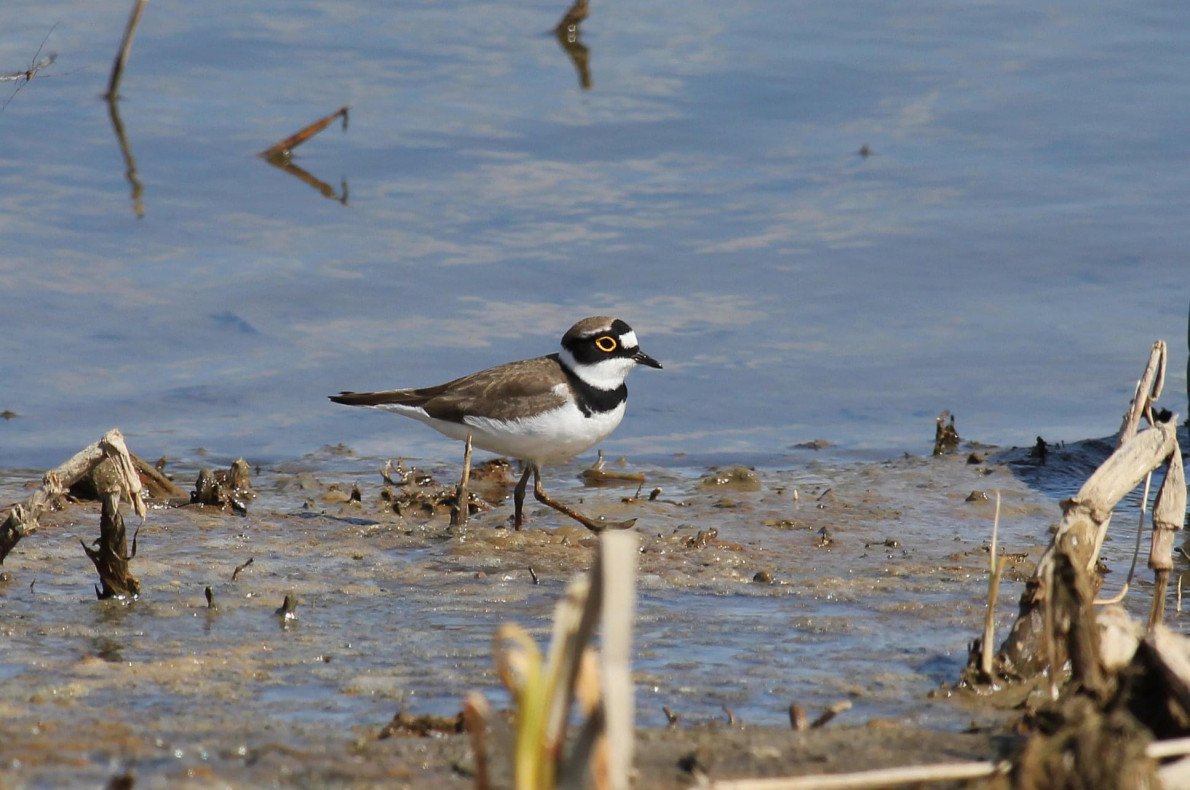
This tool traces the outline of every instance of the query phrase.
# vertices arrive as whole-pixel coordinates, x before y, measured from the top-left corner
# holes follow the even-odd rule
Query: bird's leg
[[[534,480],[534,494],[536,499],[546,505],[581,523],[590,530],[597,533],[609,529],[629,529],[636,523],[635,518],[620,522],[606,521],[602,519],[594,520],[579,513],[573,509],[551,498],[545,493],[540,477],[540,467],[535,463],[531,463],[529,467],[533,474]],[[523,483],[526,478],[521,478]]]
[[[523,522],[523,507],[528,480],[531,474],[533,474],[534,465],[526,463],[524,472],[520,480],[514,490],[514,529],[520,530]]]

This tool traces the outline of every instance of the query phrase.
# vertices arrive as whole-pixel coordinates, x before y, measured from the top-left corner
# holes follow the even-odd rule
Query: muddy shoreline
[[[131,770],[138,786],[470,786],[469,747],[461,736],[379,736],[394,714],[452,715],[466,690],[481,689],[499,709],[507,705],[491,673],[490,638],[499,622],[517,621],[545,642],[551,608],[567,579],[590,562],[591,534],[535,509],[528,530],[507,529],[508,504],[479,512],[465,529],[450,529],[448,512],[396,510],[376,460],[326,453],[298,464],[254,470],[255,497],[244,514],[215,507],[151,508],[132,567],[144,589],[135,603],[93,600],[91,571],[78,543],[97,534],[98,505],[80,501],[52,514],[6,560],[0,598],[7,649],[0,663],[0,785],[12,786],[100,785]],[[560,470],[550,489],[610,518],[639,517],[641,601],[636,643],[639,787],[685,787],[701,772],[715,778],[814,773],[996,757],[1007,745],[1012,702],[938,691],[955,680],[981,623],[991,504],[981,493],[999,489],[1005,501],[1006,544],[1020,556],[1008,576],[1019,582],[1046,541],[1055,498],[984,447],[942,458],[906,457],[875,463],[816,461],[782,469],[708,469],[623,463],[614,467],[646,476],[647,486],[584,487],[581,466]],[[851,707],[823,729],[793,733],[785,721],[794,702],[813,715],[842,700]],[[27,474],[0,474],[4,502],[20,499]],[[286,594],[297,602],[290,622],[275,613]],[[1009,589],[1001,620],[1010,618],[1017,591]],[[663,706],[679,717],[667,728]]]

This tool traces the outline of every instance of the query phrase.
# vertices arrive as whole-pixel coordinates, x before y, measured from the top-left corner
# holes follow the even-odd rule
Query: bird
[[[597,532],[610,528],[630,528],[636,521],[611,522],[586,516],[547,495],[541,481],[542,465],[568,460],[608,437],[624,418],[627,395],[626,376],[639,365],[661,370],[661,363],[641,350],[635,331],[622,319],[597,315],[579,320],[563,335],[559,352],[507,363],[476,372],[436,386],[369,392],[344,391],[327,397],[335,403],[379,409],[418,420],[450,438],[467,441],[484,450],[521,460],[524,471],[514,491],[514,529],[521,529],[528,479],[533,478],[535,499]]]

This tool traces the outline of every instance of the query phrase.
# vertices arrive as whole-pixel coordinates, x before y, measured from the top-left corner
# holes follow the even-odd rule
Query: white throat
[[[630,358],[620,357],[609,358],[595,363],[587,364],[580,364],[569,350],[562,348],[559,353],[559,359],[563,365],[585,383],[595,388],[608,391],[618,389],[624,382],[629,371],[636,366],[636,362]]]

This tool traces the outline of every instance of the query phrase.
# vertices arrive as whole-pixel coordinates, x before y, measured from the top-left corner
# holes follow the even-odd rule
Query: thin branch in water
[[[343,120],[342,129],[347,130],[349,107],[343,106],[334,112],[314,122],[262,151],[259,155],[269,161],[276,159],[287,160],[292,154],[292,150],[329,126],[337,118],[341,116]]]
[[[136,0],[126,27],[120,48],[117,53],[110,75],[107,91],[104,97],[110,101],[118,98],[118,92],[127,59],[128,59],[140,20],[148,0]]]

